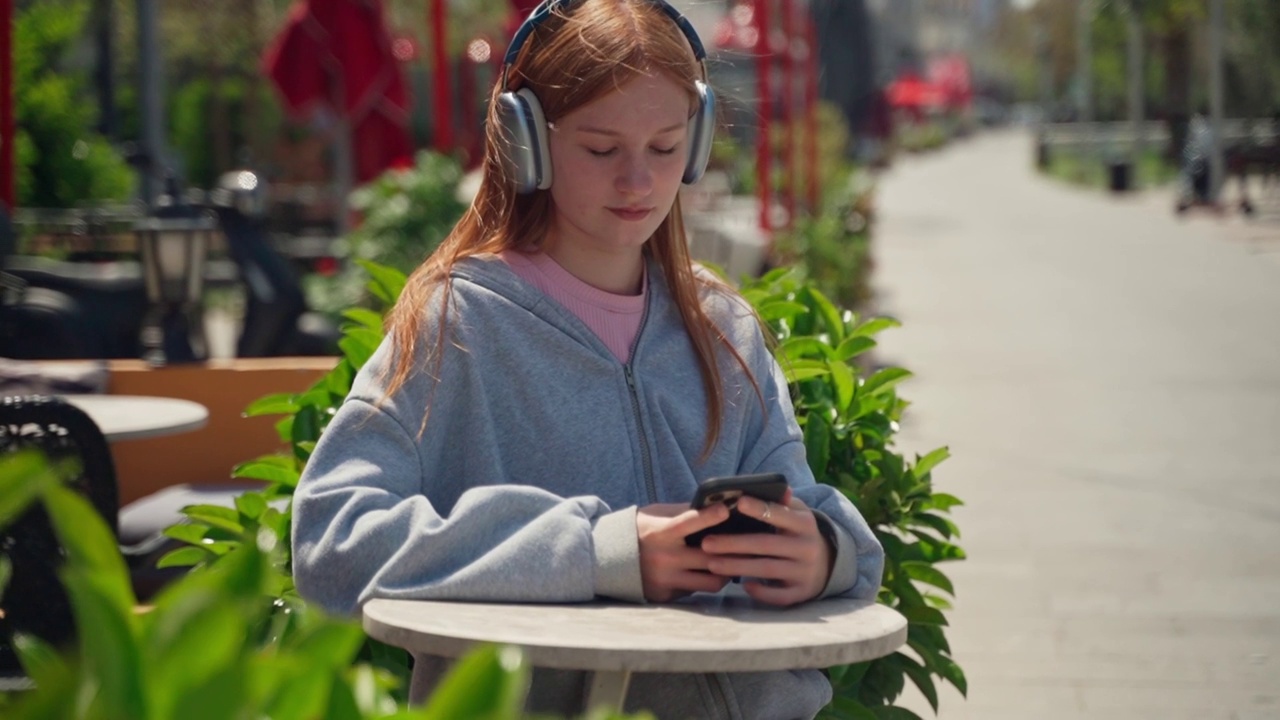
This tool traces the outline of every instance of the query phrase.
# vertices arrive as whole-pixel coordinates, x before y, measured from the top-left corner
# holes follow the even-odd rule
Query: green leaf
[[[50,468],[48,461],[40,453],[33,451],[23,451],[4,456],[0,469],[0,527],[7,526],[28,508],[45,489],[58,485],[58,477]]]
[[[282,485],[288,487],[296,487],[301,474],[294,467],[292,458],[260,458],[236,466],[232,471],[232,476],[238,478],[261,480]]]
[[[804,293],[811,304],[823,320],[827,334],[837,346],[843,341],[845,333],[844,326],[840,312],[830,300],[814,286],[810,285],[805,288]]]
[[[813,336],[791,337],[779,345],[776,353],[780,360],[793,361],[809,358],[820,360],[824,360],[831,356],[830,346]]]
[[[319,413],[315,406],[309,405],[301,408],[295,415],[292,430],[291,442],[295,444],[306,442],[314,442],[319,439],[321,428]],[[297,447],[295,448],[295,457],[298,453]]]
[[[876,395],[887,391],[903,380],[912,376],[911,372],[902,368],[890,367],[878,371],[865,381],[860,392],[865,395]]]
[[[809,308],[799,303],[788,301],[773,301],[756,309],[763,320],[770,322],[780,320],[789,320],[795,317],[809,312]]]
[[[370,290],[387,305],[393,305],[400,295],[406,283],[406,278],[405,274],[387,266],[363,259],[357,259],[356,263],[371,275]]]
[[[853,335],[863,337],[873,336],[886,329],[900,327],[901,323],[895,319],[884,317],[878,317],[867,321],[857,326],[852,332]]]
[[[471,652],[456,663],[453,670],[442,680],[422,713],[423,720],[453,720],[457,718],[518,718],[523,705],[529,670],[527,662],[518,648],[485,646]]]
[[[132,598],[121,559],[121,572],[117,574],[97,565],[94,560],[80,556],[77,550],[68,560],[68,566],[60,573],[71,600],[77,627],[91,630],[79,633],[81,652],[91,677],[97,681],[103,717],[122,718],[149,718],[143,684],[145,677],[136,638],[132,630],[133,602],[121,605],[120,583],[124,582],[127,595]],[[62,535],[69,527],[59,525],[59,536],[65,547],[82,544],[78,540]],[[85,528],[81,527],[68,535],[80,535]],[[109,550],[119,556],[112,543]]]
[[[247,492],[235,497],[234,501],[237,508],[242,515],[251,519],[256,520],[261,517],[268,506],[266,501],[260,493],[254,492]]]
[[[935,646],[924,645],[917,640],[910,639],[915,636],[909,626],[909,638],[908,644],[923,660],[926,668],[948,681],[960,691],[962,695],[967,695],[967,680],[962,669],[950,658],[938,651]],[[936,630],[941,628],[931,627],[925,629]]]
[[[325,390],[329,393],[334,403],[338,403],[350,393],[355,372],[351,364],[347,359],[343,358],[321,381]]]
[[[266,415],[289,414],[296,412],[297,408],[294,394],[281,393],[266,396],[255,401],[243,412],[246,417],[250,417]]]
[[[915,513],[911,518],[912,524],[919,525],[923,525],[934,530],[947,539],[959,535],[959,529],[953,522],[948,519],[936,514],[924,512]]]
[[[347,331],[340,340],[338,344],[344,355],[353,368],[361,369],[377,349],[382,340],[382,336],[377,332],[363,328],[355,328]]]
[[[788,383],[791,384],[826,376],[831,372],[828,368],[815,368],[817,367],[804,368],[784,367],[785,376]]]
[[[929,672],[912,658],[900,652],[893,653],[893,658],[921,692],[929,703],[936,714],[939,706],[937,691]]]
[[[241,609],[216,587],[210,587],[210,583],[197,582],[165,595],[165,603],[157,606],[145,649],[151,670],[146,679],[154,691],[156,717],[173,717],[177,700],[183,695],[210,682],[225,669],[239,664],[246,643],[248,630],[247,619]]]
[[[803,432],[805,447],[808,464],[816,477],[825,477],[830,456],[831,431],[830,426],[820,413],[808,413]]]
[[[118,547],[115,536],[99,513],[86,498],[71,490],[58,486],[45,488],[44,495],[45,506],[60,543],[67,553],[67,568],[91,575],[94,588],[117,611],[132,617],[133,608],[137,601],[132,589],[128,570]]]
[[[168,552],[156,562],[156,568],[183,567],[196,565],[214,557],[213,553],[206,550],[201,546],[194,546],[181,548]]]
[[[916,478],[923,479],[930,473],[935,466],[950,457],[948,447],[941,447],[930,452],[921,458],[918,458],[913,469],[913,473]]]
[[[206,537],[209,530],[208,526],[201,524],[195,524],[180,521],[179,523],[167,527],[161,532],[166,536],[191,545],[202,545]]]
[[[192,520],[206,524],[212,527],[223,529],[237,535],[244,533],[244,528],[241,524],[239,512],[235,509],[214,505],[202,504],[183,507],[182,512]]]
[[[837,410],[842,413],[849,407],[855,392],[856,380],[852,370],[844,360],[833,360],[828,362],[832,384],[836,392],[836,402]]]
[[[342,316],[356,324],[367,329],[380,333],[383,331],[383,315],[368,309],[356,307],[343,311]]]
[[[947,561],[962,560],[967,557],[964,551],[956,545],[934,538],[915,533],[921,539],[916,545],[920,553],[920,557],[927,562],[936,563]]]
[[[310,661],[334,670],[338,670],[348,667],[364,641],[364,635],[359,625],[355,623],[346,623],[328,622],[309,631],[297,644],[296,651],[307,657]]]
[[[832,707],[838,712],[836,716],[842,720],[877,720],[877,716],[869,709],[865,705],[852,698],[840,696],[833,699]]]
[[[955,592],[951,581],[941,572],[928,563],[917,561],[906,561],[901,563],[901,566],[913,580],[917,580],[941,589],[954,596]]]
[[[898,610],[910,623],[917,623],[929,625],[945,626],[949,625],[943,613],[936,609],[923,605],[912,607],[899,607]]]
[[[870,708],[871,711],[878,720],[922,720],[922,718],[913,712],[904,708],[896,706],[880,706]]]
[[[36,682],[37,686],[41,687],[68,671],[70,667],[53,646],[36,636],[20,633],[16,633],[12,638],[12,645],[23,669],[30,678]]]
[[[953,609],[953,604],[944,597],[930,593],[924,593],[923,595],[926,602],[929,606],[944,611]]]
[[[953,507],[965,504],[960,499],[952,495],[943,493],[935,493],[931,495],[927,505],[928,508],[944,512],[948,511]]]
[[[874,348],[877,344],[875,340],[865,337],[855,335],[849,337],[842,341],[836,350],[834,355],[836,359],[844,360],[848,360]]]

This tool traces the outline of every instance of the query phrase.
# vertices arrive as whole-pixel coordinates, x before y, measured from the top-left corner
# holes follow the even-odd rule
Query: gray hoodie
[[[314,449],[295,495],[293,522],[294,574],[299,593],[333,612],[354,615],[368,598],[393,598],[521,602],[581,602],[603,597],[643,603],[636,524],[637,505],[689,502],[699,481],[716,476],[768,472],[786,474],[796,496],[831,521],[836,530],[836,558],[824,596],[876,597],[884,554],[864,520],[841,493],[813,479],[782,372],[772,357],[747,304],[734,294],[705,290],[704,306],[750,367],[764,395],[764,405],[731,357],[718,360],[726,393],[721,434],[709,457],[701,459],[707,431],[705,395],[692,345],[658,266],[650,261],[647,309],[629,363],[621,364],[581,321],[491,256],[462,260],[453,270],[450,337],[437,376],[419,371],[395,394],[385,399],[383,376],[396,350],[386,340],[354,381],[352,390]],[[820,671],[696,675],[635,674],[627,707],[648,708],[661,718],[809,718],[830,700],[831,688]],[[584,695],[583,672],[538,670],[529,704],[534,711],[571,712]],[[437,324],[430,321],[419,345],[434,348]],[[439,666],[421,657],[415,684]],[[439,318],[439,296],[425,312]]]

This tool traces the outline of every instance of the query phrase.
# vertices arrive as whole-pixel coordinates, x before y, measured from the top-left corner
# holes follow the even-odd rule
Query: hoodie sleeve
[[[884,561],[883,549],[864,519],[848,499],[834,487],[817,483],[807,462],[802,433],[796,419],[784,373],[765,346],[762,336],[756,331],[755,352],[746,356],[755,358],[755,373],[765,400],[763,413],[758,402],[751,402],[757,417],[749,424],[754,436],[748,438],[747,449],[740,467],[742,473],[780,472],[787,477],[795,495],[809,507],[829,520],[835,531],[835,556],[828,584],[820,597],[842,596],[874,600],[880,588]]]
[[[624,596],[631,585],[625,560],[627,519],[634,539],[634,508],[614,513],[597,497],[562,498],[536,487],[517,485],[482,486],[465,491],[445,518],[422,491],[424,471],[413,435],[390,414],[361,399],[351,398],[342,406],[317,445],[295,494],[293,516],[294,574],[299,593],[334,613],[353,614],[370,598],[455,599],[525,602],[569,602],[590,600],[597,594]],[[594,534],[616,539],[597,557]],[[604,585],[598,594],[597,575]]]

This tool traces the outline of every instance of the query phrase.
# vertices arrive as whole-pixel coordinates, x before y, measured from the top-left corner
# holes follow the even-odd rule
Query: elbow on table
[[[318,606],[328,613],[340,616],[355,616],[359,614],[359,588],[351,586],[348,574],[340,563],[335,563],[330,553],[324,552],[313,543],[295,541],[293,560],[293,577],[298,594],[307,602]]]

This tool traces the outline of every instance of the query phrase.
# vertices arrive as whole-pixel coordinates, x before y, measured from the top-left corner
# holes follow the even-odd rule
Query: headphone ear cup
[[[515,93],[526,102],[533,140],[531,148],[538,171],[537,189],[550,189],[552,182],[552,169],[548,137],[548,125],[539,100],[531,88],[522,88]]]
[[[715,94],[711,87],[698,80],[695,85],[699,96],[699,105],[690,119],[687,134],[688,148],[689,152],[682,180],[686,184],[693,184],[699,181],[705,173],[710,157],[716,121]]]
[[[517,194],[528,194],[540,189],[548,189],[551,184],[551,169],[547,147],[547,131],[545,118],[535,94],[528,87],[518,91],[500,93],[497,103],[497,120],[503,145],[501,157]]]

